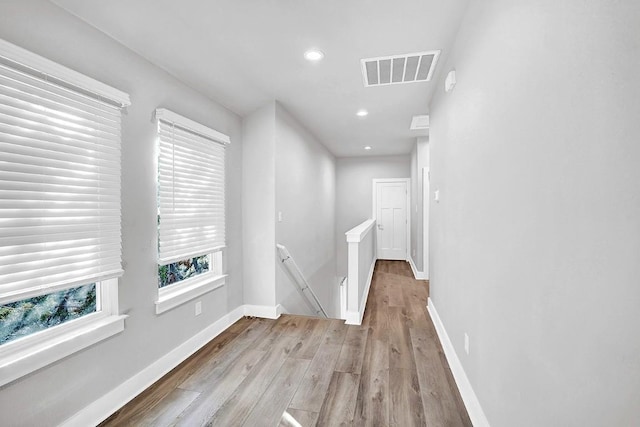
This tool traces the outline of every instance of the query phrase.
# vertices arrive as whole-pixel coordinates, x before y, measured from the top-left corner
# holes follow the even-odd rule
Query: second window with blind
[[[158,131],[158,174],[157,195],[158,215],[157,219],[158,233],[158,299],[156,303],[156,313],[162,313],[224,284],[223,251],[225,247],[225,148],[230,141],[228,136],[166,109],[156,109]]]

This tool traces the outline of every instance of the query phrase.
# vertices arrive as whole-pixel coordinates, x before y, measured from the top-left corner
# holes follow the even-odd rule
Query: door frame
[[[430,221],[430,167],[423,167],[422,171],[423,187],[422,185],[423,197],[423,270],[423,280],[429,280],[430,270],[429,255],[430,247],[429,243],[430,235],[430,231],[429,227]]]
[[[372,219],[376,220],[376,259],[379,259],[378,253],[377,234],[377,183],[393,183],[404,182],[406,185],[406,214],[407,216],[406,233],[405,261],[409,262],[409,256],[411,252],[411,184],[411,178],[381,178],[372,180]]]

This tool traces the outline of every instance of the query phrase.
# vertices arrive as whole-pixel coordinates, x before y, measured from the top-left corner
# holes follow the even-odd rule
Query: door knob
[[[379,230],[383,230],[383,228],[382,224],[378,224],[377,226]]]

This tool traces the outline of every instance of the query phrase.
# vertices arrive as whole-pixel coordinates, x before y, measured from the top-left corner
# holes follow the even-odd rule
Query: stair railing
[[[276,244],[280,257],[281,262],[285,265],[298,291],[309,306],[316,314],[316,315],[328,318],[328,315],[299,268],[297,264],[285,246],[280,244]]]

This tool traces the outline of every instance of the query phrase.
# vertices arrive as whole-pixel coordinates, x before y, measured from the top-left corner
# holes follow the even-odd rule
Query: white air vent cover
[[[431,79],[440,53],[438,50],[391,56],[362,59],[361,61],[364,83],[365,87],[428,81]]]
[[[418,116],[413,116],[410,128],[410,130],[419,130],[428,129],[429,127],[429,116],[427,115],[416,115]]]

